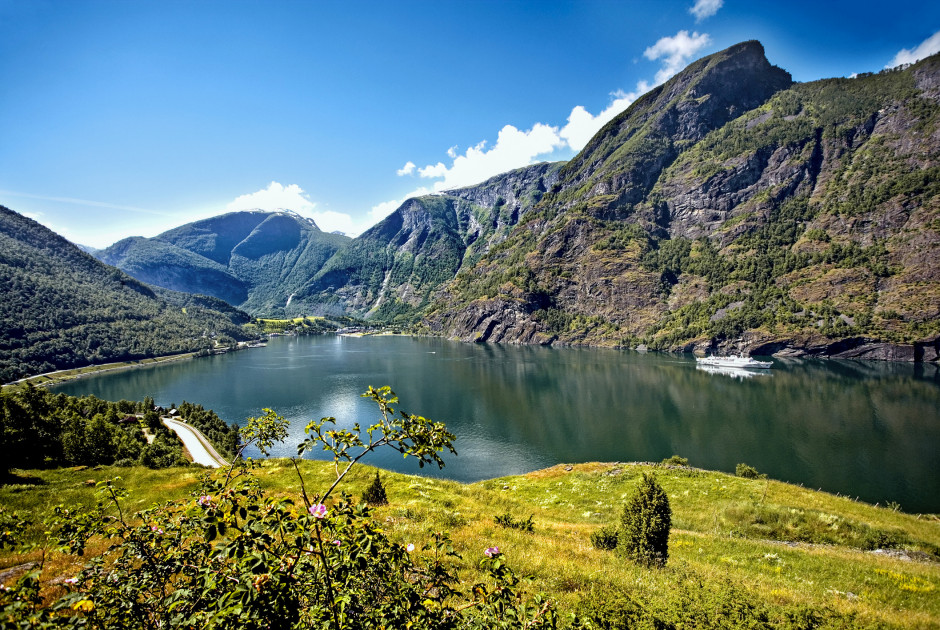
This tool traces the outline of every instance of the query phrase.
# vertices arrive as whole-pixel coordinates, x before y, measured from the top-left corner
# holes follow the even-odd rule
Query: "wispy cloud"
[[[45,201],[49,201],[83,206],[118,210],[160,216],[173,216],[172,213],[137,207],[85,199],[69,197],[42,195],[16,191],[4,190],[0,190],[0,196],[11,196]]]
[[[892,61],[887,64],[884,68],[892,68],[904,64],[913,63],[936,53],[940,51],[940,31],[937,31],[913,49],[903,49],[898,52]]]
[[[723,0],[696,0],[695,4],[689,10],[690,13],[695,16],[697,22],[712,16],[716,14],[723,4]]]

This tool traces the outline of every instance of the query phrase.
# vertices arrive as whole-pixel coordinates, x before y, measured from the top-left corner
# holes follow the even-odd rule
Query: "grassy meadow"
[[[589,463],[548,469],[471,484],[381,472],[390,503],[375,509],[374,517],[394,539],[421,548],[433,532],[448,531],[459,555],[461,578],[473,582],[484,548],[497,545],[517,574],[532,577],[525,590],[554,597],[562,614],[591,612],[606,621],[600,627],[645,627],[634,620],[656,618],[670,627],[869,627],[940,628],[940,520],[934,515],[912,515],[772,480],[739,478],[729,474],[662,465]],[[94,481],[119,476],[130,492],[126,505],[135,511],[166,500],[190,499],[202,475],[219,473],[193,466],[161,470],[107,467],[16,472],[0,490],[0,505],[24,515],[47,515],[55,505],[94,502]],[[618,521],[622,507],[645,470],[654,472],[671,500],[672,518],[668,563],[664,569],[646,569],[631,564],[613,552],[594,549],[590,533]],[[256,474],[265,488],[300,501],[300,483],[289,459],[262,460]],[[308,493],[326,490],[334,476],[331,463],[304,461],[299,463]],[[358,498],[374,478],[376,470],[365,466],[355,469],[339,488]],[[49,581],[75,573],[77,559],[50,553],[44,578]],[[39,551],[24,555],[0,554],[0,572],[37,558]],[[533,531],[497,525],[495,518],[518,523],[532,517]],[[32,531],[38,541],[43,527],[37,525]]]

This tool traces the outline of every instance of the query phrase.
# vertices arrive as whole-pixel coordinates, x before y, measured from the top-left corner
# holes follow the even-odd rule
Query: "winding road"
[[[177,434],[192,457],[195,463],[216,468],[227,466],[228,462],[218,454],[214,448],[199,430],[183,422],[163,416],[162,422]]]

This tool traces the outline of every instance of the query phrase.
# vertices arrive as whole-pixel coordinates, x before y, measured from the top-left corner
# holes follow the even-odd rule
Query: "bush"
[[[651,473],[644,473],[635,493],[624,507],[621,519],[621,528],[618,540],[618,549],[621,554],[639,564],[649,567],[665,565],[668,557],[668,540],[671,523],[671,510],[668,497]]]
[[[617,548],[618,540],[618,530],[616,526],[610,525],[601,528],[591,533],[591,541],[592,545],[595,549],[611,551]]]
[[[736,465],[735,473],[737,477],[752,479],[765,478],[767,475],[762,475],[754,468],[744,463],[740,463]]]
[[[373,506],[384,505],[388,505],[388,500],[385,488],[380,479],[379,471],[377,470],[373,481],[363,494],[363,500]]]
[[[460,584],[458,555],[445,533],[435,533],[408,545],[387,538],[366,504],[351,504],[347,496],[332,498],[332,492],[361,457],[384,446],[409,454],[423,464],[444,465],[438,452],[452,448],[453,435],[441,424],[391,408],[398,401],[389,388],[369,389],[366,395],[379,405],[381,418],[366,431],[331,428],[333,417],[311,422],[298,454],[322,447],[347,464],[327,489],[308,495],[301,471],[297,467],[303,503],[266,491],[252,473],[255,463],[240,457],[249,446],[267,455],[271,446],[287,437],[287,421],[268,409],[262,418],[250,418],[241,432],[242,443],[230,466],[205,475],[198,491],[188,500],[167,502],[132,514],[127,492],[111,480],[98,482],[98,502],[90,509],[55,507],[49,525],[53,545],[81,557],[90,538],[105,546],[101,556],[87,561],[75,577],[63,582],[64,593],[57,601],[44,602],[40,594],[41,565],[0,592],[0,628],[190,628],[256,630],[388,628],[487,630],[525,628],[544,630],[558,627],[553,603],[538,596],[523,599],[519,581],[496,546],[476,551],[485,579],[474,585]],[[14,544],[24,528],[0,510],[0,549]]]
[[[505,513],[494,518],[495,523],[500,526],[513,529],[530,532],[534,531],[533,515],[531,515],[526,519],[515,519],[510,513]]]
[[[662,465],[681,466],[688,466],[689,460],[678,455],[674,455],[669,458],[662,460]]]

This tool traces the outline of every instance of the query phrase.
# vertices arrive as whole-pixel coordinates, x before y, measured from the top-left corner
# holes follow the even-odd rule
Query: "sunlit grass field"
[[[484,548],[498,546],[517,573],[532,576],[526,590],[552,596],[563,614],[583,609],[585,599],[609,607],[614,618],[624,603],[664,611],[687,610],[697,618],[719,622],[741,612],[734,607],[758,607],[772,625],[791,627],[874,627],[940,628],[940,520],[935,516],[911,515],[767,479],[745,479],[722,473],[662,465],[593,463],[565,466],[471,484],[381,472],[390,503],[375,509],[374,517],[394,539],[421,548],[434,532],[448,531],[459,554],[462,578],[473,582]],[[55,505],[94,502],[94,481],[120,476],[130,492],[127,505],[135,511],[166,500],[190,498],[203,474],[221,474],[196,467],[161,470],[104,467],[20,472],[0,489],[0,502],[6,509],[34,515],[48,514]],[[653,472],[669,497],[673,514],[667,567],[649,570],[631,564],[613,552],[594,549],[590,533],[615,522],[643,472]],[[273,492],[300,500],[300,484],[290,460],[272,459],[261,462],[256,473],[262,484]],[[326,489],[335,477],[331,463],[304,461],[300,465],[308,495]],[[349,475],[339,488],[357,499],[374,478],[376,469],[361,466]],[[45,580],[75,572],[75,559],[51,555]],[[499,526],[494,517],[507,514],[520,521],[533,517],[533,532]],[[23,557],[6,552],[0,556],[0,571],[38,557],[38,551]],[[826,611],[825,624],[799,623],[805,611]]]

